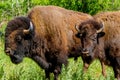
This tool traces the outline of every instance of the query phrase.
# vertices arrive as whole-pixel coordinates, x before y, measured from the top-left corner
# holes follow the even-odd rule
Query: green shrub
[[[63,7],[67,9],[78,11],[79,11],[93,15],[101,11],[108,11],[119,10],[120,8],[120,0],[1,0],[0,3],[0,20],[1,22],[4,18],[5,19],[9,20],[11,16],[12,17],[23,15],[27,15],[26,14],[33,6],[40,5],[54,5]]]

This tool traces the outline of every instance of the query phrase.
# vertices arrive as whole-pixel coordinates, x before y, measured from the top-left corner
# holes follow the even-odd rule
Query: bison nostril
[[[5,53],[10,53],[10,50],[6,50]]]
[[[10,55],[10,50],[6,50],[5,53],[8,55]]]
[[[82,53],[86,54],[90,52],[86,49],[82,49]]]
[[[7,55],[11,55],[11,51],[12,52],[10,48],[7,48],[5,51],[5,52]]]
[[[87,51],[87,49],[83,49],[82,51]]]

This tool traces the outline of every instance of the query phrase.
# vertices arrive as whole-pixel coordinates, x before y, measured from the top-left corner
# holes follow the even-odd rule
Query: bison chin
[[[9,57],[11,58],[11,61],[15,64],[17,64],[23,61],[23,57],[22,56],[14,55]]]

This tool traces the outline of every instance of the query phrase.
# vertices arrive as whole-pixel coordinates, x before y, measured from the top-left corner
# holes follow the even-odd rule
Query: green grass
[[[4,52],[4,36],[0,37],[0,80],[45,80],[45,75],[44,70],[39,67],[35,62],[28,58],[25,58],[22,63],[21,63],[17,65],[13,64],[10,59],[9,56],[7,56]],[[97,60],[93,61],[93,62],[88,69],[87,72],[83,73],[83,62],[81,58],[81,57],[76,61],[75,62],[73,58],[69,59],[69,63],[66,69],[63,65],[62,72],[59,77],[59,80],[115,80],[112,68],[107,66],[106,65],[107,76],[106,78],[102,75],[101,70],[101,66],[99,60]],[[6,24],[1,28],[0,27],[0,31],[4,32]],[[51,79],[52,80],[53,80],[53,74],[50,75]]]
[[[4,52],[4,35],[1,35],[0,36],[0,80],[45,80],[45,75],[44,70],[39,67],[35,62],[28,58],[25,58],[23,62],[17,65],[13,64],[10,60],[9,56],[7,56]],[[74,2],[78,0],[64,0],[60,1],[65,3],[60,3],[59,0],[15,0],[0,0],[0,21],[8,20],[16,16],[26,15],[26,14],[32,6],[39,5],[44,5],[51,4],[63,6],[67,8],[75,10],[79,9],[80,6],[82,6],[80,1],[77,6]],[[69,63],[66,69],[63,65],[62,72],[59,77],[59,80],[115,80],[112,68],[107,66],[106,67],[107,75],[106,79],[101,73],[101,66],[99,60],[96,60],[91,64],[86,73],[83,73],[83,62],[81,58],[81,57],[76,61],[72,60],[74,59],[69,59]],[[103,11],[119,10],[120,8],[120,2],[119,0],[98,0],[98,3],[92,3],[94,4],[94,8],[92,7],[93,5],[91,5],[90,0],[85,0],[90,3],[88,3],[88,8],[87,6],[88,11],[90,10],[89,14],[90,13],[94,12],[98,12],[100,6],[96,4],[99,4],[104,7]],[[0,27],[0,32],[4,32],[3,33],[4,34],[5,27],[6,25],[5,23],[1,29]],[[52,80],[53,80],[53,74],[50,75],[51,79]],[[71,5],[67,4],[71,2],[72,2]],[[104,1],[104,3],[102,2]],[[73,5],[75,6],[72,6]]]

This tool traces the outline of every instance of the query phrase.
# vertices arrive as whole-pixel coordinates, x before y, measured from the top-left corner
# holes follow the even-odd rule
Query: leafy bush
[[[4,19],[8,19],[6,20],[10,19],[10,17],[20,16],[21,15],[25,15],[33,6],[40,5],[54,5],[63,7],[67,9],[78,11],[84,12],[92,15],[97,13],[98,12],[102,11],[119,10],[120,8],[120,0],[1,0],[0,3],[0,21]]]

